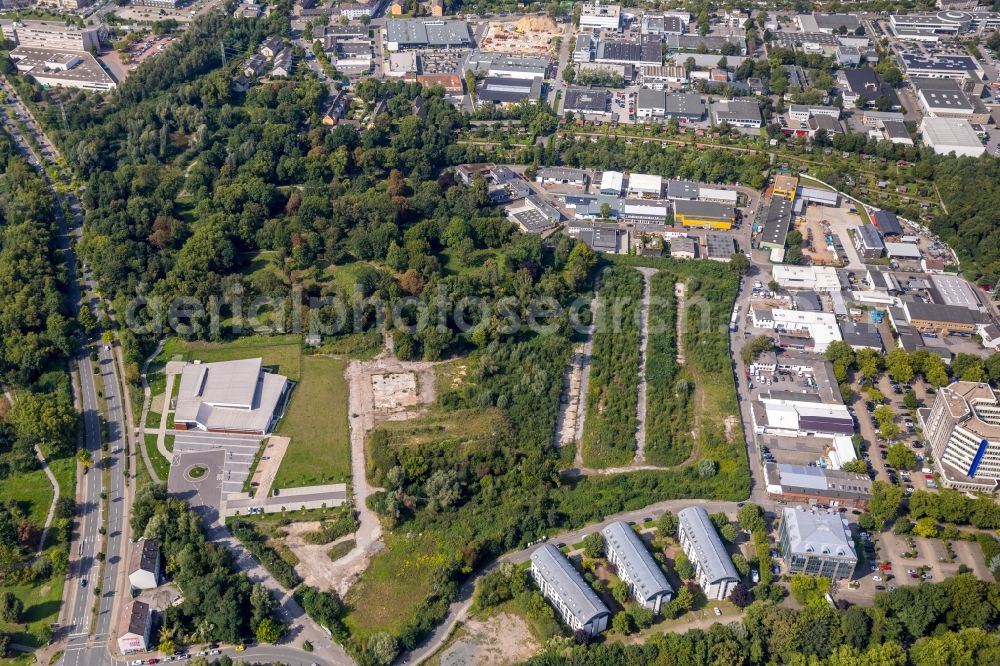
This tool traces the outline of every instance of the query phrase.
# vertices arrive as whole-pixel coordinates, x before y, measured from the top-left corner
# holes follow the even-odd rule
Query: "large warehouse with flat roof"
[[[958,157],[965,156],[976,157],[985,153],[986,148],[977,135],[968,121],[960,118],[940,118],[925,116],[921,122],[919,129],[924,143],[936,153],[941,154],[955,153]]]
[[[190,363],[183,366],[175,409],[175,427],[179,430],[196,429],[213,432],[248,433],[262,435],[269,433],[280,415],[280,408],[290,387],[287,377],[263,370],[261,358],[211,363]]]
[[[472,41],[468,26],[464,21],[436,19],[389,19],[386,24],[385,33],[386,46],[391,51],[413,48],[459,48],[471,46]]]
[[[735,207],[708,201],[695,201],[684,199],[678,199],[674,201],[674,223],[687,227],[696,227],[722,229],[730,229],[735,221]]]

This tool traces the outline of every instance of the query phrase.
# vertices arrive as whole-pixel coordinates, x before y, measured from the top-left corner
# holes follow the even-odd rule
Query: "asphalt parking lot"
[[[227,435],[197,431],[175,433],[174,448],[175,459],[182,453],[201,453],[221,450],[225,455],[220,465],[221,483],[221,491],[225,493],[242,493],[243,485],[250,472],[254,457],[260,446],[262,438],[245,435]],[[171,479],[175,474],[176,462],[171,467]]]
[[[209,525],[218,524],[223,484],[221,478],[225,464],[225,451],[221,449],[198,451],[180,452],[175,448],[168,481],[168,491],[170,495],[187,501],[195,512]],[[191,470],[200,466],[207,468],[205,474],[197,479],[190,475]]]

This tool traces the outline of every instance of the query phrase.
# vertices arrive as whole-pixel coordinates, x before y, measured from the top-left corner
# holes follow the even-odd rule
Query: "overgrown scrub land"
[[[78,415],[72,406],[69,375],[66,369],[67,356],[75,346],[71,337],[74,324],[64,295],[67,290],[65,270],[57,248],[57,227],[54,217],[54,201],[45,183],[15,151],[7,134],[0,132],[0,377],[14,404],[0,394],[0,594],[6,611],[0,621],[0,658],[7,655],[11,642],[34,648],[48,643],[51,638],[50,624],[57,618],[67,568],[69,539],[75,508],[74,504]],[[46,544],[40,543],[46,517],[54,498],[53,490],[36,457],[33,446],[40,447],[60,485],[61,494]]]
[[[651,304],[648,319],[649,332],[646,368],[647,396],[646,439],[646,458],[649,463],[661,466],[669,466],[681,463],[690,455],[692,448],[692,416],[694,385],[691,375],[679,364],[677,356],[677,300],[675,294],[675,275],[662,270],[651,278]]]
[[[643,278],[639,272],[627,266],[613,266],[605,271],[601,277],[595,327],[588,394],[586,400],[587,414],[582,441],[583,464],[590,467],[609,467],[629,464],[634,454],[637,423],[637,396],[639,377],[639,326],[638,313],[642,302]]]
[[[563,526],[582,524],[598,520],[609,514],[642,507],[665,498],[713,498],[737,501],[746,499],[749,493],[749,466],[738,408],[729,352],[728,321],[738,289],[738,274],[728,266],[712,262],[617,256],[612,259],[616,264],[656,267],[664,274],[687,284],[687,304],[683,334],[687,369],[691,374],[695,389],[692,397],[698,461],[675,470],[660,472],[647,471],[599,477],[583,477],[564,482],[554,492],[556,504],[561,512]],[[651,400],[648,411],[658,407]]]

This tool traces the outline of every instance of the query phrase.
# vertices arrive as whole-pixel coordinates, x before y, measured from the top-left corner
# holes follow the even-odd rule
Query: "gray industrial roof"
[[[602,530],[608,549],[615,552],[619,560],[618,567],[627,570],[631,581],[635,584],[636,590],[645,601],[664,593],[672,594],[673,590],[662,571],[646,548],[641,539],[629,525],[622,521],[616,521],[611,523]]]
[[[176,403],[175,420],[179,422],[197,423],[210,430],[266,431],[288,384],[284,376],[262,371],[262,358],[256,358],[212,363],[198,363],[185,365],[181,373],[179,391]]]
[[[943,304],[964,307],[971,310],[980,310],[981,303],[975,289],[966,281],[960,277],[956,276],[934,274],[930,276],[935,295],[935,301]]]
[[[902,235],[903,230],[896,215],[890,211],[884,210],[876,210],[872,215],[873,220],[883,235]]]
[[[909,82],[922,97],[926,104],[929,111],[950,112],[962,111],[971,113],[976,109],[957,81],[950,79],[912,77]]]
[[[692,255],[696,255],[696,246],[695,241],[693,238],[685,236],[680,236],[678,237],[673,237],[669,239],[670,254],[673,256],[682,253],[689,253]]]
[[[399,43],[404,46],[415,46],[448,47],[467,46],[472,43],[468,26],[464,21],[435,19],[389,19],[386,24],[386,41]]]
[[[682,527],[691,539],[694,551],[697,558],[699,571],[704,573],[709,582],[713,583],[725,580],[739,580],[739,575],[734,565],[705,509],[700,506],[693,506],[680,510],[677,515]]]
[[[727,259],[731,257],[735,251],[734,241],[733,237],[719,234],[706,234],[706,254],[707,258],[718,259]]]
[[[647,40],[640,43],[616,40],[601,40],[598,45],[596,57],[597,62],[604,61],[627,63],[645,63],[662,64],[662,48],[659,40]]]
[[[759,241],[762,244],[766,243],[783,247],[789,228],[792,211],[792,202],[785,197],[778,196],[772,198],[767,211],[766,220]]]
[[[700,190],[699,184],[693,181],[683,180],[667,180],[667,195],[669,199],[695,199],[698,197]]]
[[[785,532],[788,536],[789,548],[793,554],[837,558],[856,561],[857,555],[846,522],[839,513],[824,511],[812,511],[797,507],[787,507],[783,509],[782,519],[785,523]]]
[[[700,95],[693,93],[676,93],[666,95],[665,100],[665,115],[694,119],[699,120],[705,116],[706,112],[706,105]]]
[[[865,223],[858,227],[856,231],[863,244],[864,247],[871,249],[885,250],[885,246],[877,230],[873,224],[869,223]]]
[[[939,323],[976,324],[985,320],[982,314],[959,305],[931,304],[918,301],[912,301],[904,303],[910,319],[935,322]]]
[[[842,339],[853,347],[869,347],[875,349],[882,349],[883,345],[877,327],[871,324],[857,323],[851,321],[839,323]]]
[[[481,101],[499,103],[515,103],[525,100],[537,100],[541,97],[542,79],[537,77],[531,80],[527,80],[499,77],[488,77],[483,80],[479,90],[479,97]]]
[[[570,87],[566,90],[563,108],[566,110],[603,113],[608,109],[610,93],[607,89],[599,89],[593,90],[585,88],[575,87]]]
[[[976,60],[970,56],[956,55],[943,55],[926,56],[915,54],[904,54],[900,55],[906,72],[921,71],[973,72],[978,69]]]
[[[673,202],[675,214],[695,216],[702,219],[714,219],[726,221],[732,221],[735,216],[735,210],[733,206],[718,203],[709,201],[695,201],[684,199],[679,199]]]
[[[585,581],[564,555],[553,544],[544,544],[531,555],[532,564],[547,584],[557,591],[560,599],[581,624],[587,624],[600,615],[609,614],[609,610],[594,591]]]
[[[761,121],[761,114],[759,105],[756,100],[738,99],[724,100],[715,103],[715,116],[719,122],[731,120],[738,121]]]
[[[820,495],[839,497],[859,497],[866,498],[870,496],[871,480],[865,475],[802,465],[768,463],[765,467],[776,472],[780,485],[787,488],[811,491]]]

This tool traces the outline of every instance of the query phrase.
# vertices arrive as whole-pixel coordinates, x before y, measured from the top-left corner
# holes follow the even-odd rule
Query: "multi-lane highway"
[[[85,445],[95,463],[78,484],[78,518],[71,545],[71,563],[64,595],[65,608],[57,640],[66,642],[64,662],[73,666],[94,666],[110,662],[106,647],[111,632],[124,552],[127,513],[132,485],[125,484],[126,433],[116,366],[111,346],[102,344],[97,347],[97,364],[92,364],[87,345],[83,344],[75,360],[80,382],[80,399],[85,425]],[[58,153],[10,84],[0,78],[0,86],[19,125],[3,118],[19,149],[48,182],[56,198],[56,216],[60,234],[59,243],[67,265],[68,297],[74,315],[83,307],[90,307],[99,321],[102,314],[94,283],[88,277],[78,281],[74,243],[82,234],[83,211],[79,201],[68,187],[62,194],[42,165],[53,168],[64,186],[70,181],[57,162]],[[103,576],[97,554],[104,553]],[[32,146],[31,139],[40,149],[40,156]],[[106,452],[101,449],[105,437],[108,445]],[[102,411],[107,414],[102,428]],[[70,216],[63,214],[63,203]],[[21,136],[26,131],[31,137]]]

